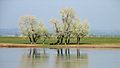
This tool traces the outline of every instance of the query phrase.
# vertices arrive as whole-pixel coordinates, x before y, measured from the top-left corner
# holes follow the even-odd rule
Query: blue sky
[[[13,28],[19,28],[19,20],[20,16],[27,15],[33,15],[37,17],[42,21],[43,21],[46,26],[50,29],[52,29],[52,25],[50,23],[49,25],[49,21],[52,17],[56,17],[59,21],[60,20],[60,16],[59,12],[61,8],[65,7],[69,7],[73,8],[76,12],[77,16],[79,16],[82,21],[85,19],[88,19],[90,28],[90,30],[120,30],[120,0],[0,0],[0,28],[12,29]]]

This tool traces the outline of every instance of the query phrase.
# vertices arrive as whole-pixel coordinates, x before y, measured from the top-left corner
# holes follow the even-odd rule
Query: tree
[[[64,34],[63,29],[63,24],[59,22],[54,18],[53,17],[50,21],[51,24],[52,22],[52,24],[55,28],[55,30],[56,34],[54,35],[56,35],[58,40],[57,39],[57,44],[61,44],[62,43]]]
[[[73,25],[72,32],[74,37],[75,35],[77,39],[77,43],[80,44],[80,39],[88,35],[89,30],[88,21],[86,19],[82,24],[81,21],[78,19],[76,19],[76,21]]]
[[[89,29],[88,20],[84,20],[82,25],[82,29],[81,36],[82,38],[86,36],[88,36],[89,32]]]
[[[45,27],[42,23],[43,22],[38,21],[38,19],[34,16],[23,16],[20,18],[20,22],[19,25],[20,23],[20,28],[22,35],[28,37],[30,41],[30,43],[36,43],[39,38],[47,33],[47,29]]]
[[[64,27],[63,26],[64,30],[65,43],[69,43],[70,42],[70,38],[72,31],[72,25],[74,22],[75,17],[75,13],[73,9],[71,8],[65,8],[61,9],[60,13],[62,20],[63,25]]]
[[[57,43],[60,44],[64,43],[63,42],[64,36],[65,38],[65,44],[69,43],[70,41],[70,37],[72,32],[70,31],[72,31],[71,27],[72,29],[72,24],[74,20],[75,16],[75,14],[72,8],[64,8],[62,9],[61,9],[60,13],[62,20],[62,22],[60,23],[54,18],[49,21],[54,25],[54,26],[56,30],[57,39],[58,39]],[[67,50],[68,50],[68,54],[70,55],[69,49],[67,49],[65,49],[66,56],[67,54]],[[62,48],[61,50],[61,55],[63,55]],[[59,48],[58,50],[58,56],[59,54]]]
[[[54,18],[53,17],[50,21],[50,23],[52,23],[55,28],[55,30],[56,34],[54,35],[56,35],[58,40],[57,41],[58,46],[60,44],[62,44],[64,35],[63,26],[64,25],[60,23]],[[61,50],[61,55],[63,55],[63,50],[61,49],[59,50],[58,48],[57,51],[59,56]]]
[[[61,42],[62,44],[64,37],[65,39],[65,44],[71,43],[70,42],[70,37],[72,36],[76,36],[77,37],[77,41],[78,45],[80,42],[80,38],[82,38],[88,35],[88,29],[89,31],[88,22],[89,21],[85,20],[84,23],[80,23],[82,22],[78,19],[80,18],[76,18],[78,17],[76,16],[74,10],[71,8],[64,8],[60,10],[60,14],[61,18],[62,21],[60,22],[58,21],[54,18],[50,20],[50,21],[54,26],[56,30],[56,34],[58,39],[57,43]]]
[[[20,19],[19,25],[20,23],[20,28],[22,35],[28,37],[31,44],[36,44],[37,40],[43,36],[45,36],[46,37],[48,32],[47,31],[47,30],[43,24],[41,23],[43,22],[38,21],[38,19],[34,16],[22,16]],[[37,53],[37,49],[35,48],[31,49],[30,50],[29,56],[30,55],[35,56]],[[46,39],[45,37],[44,40]],[[44,44],[44,41],[43,42]],[[44,51],[45,53],[45,50]]]

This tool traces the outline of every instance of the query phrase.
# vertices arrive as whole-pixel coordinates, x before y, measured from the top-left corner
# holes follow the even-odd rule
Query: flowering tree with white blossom
[[[36,43],[38,39],[42,36],[46,35],[47,34],[47,30],[42,22],[41,22],[34,16],[23,16],[21,17],[20,18],[20,22],[19,22],[21,33],[22,35],[28,37],[31,43]]]
[[[60,10],[61,22],[56,20],[55,18],[51,19],[50,21],[54,26],[55,27],[58,40],[57,43],[59,43],[61,41],[62,44],[64,38],[65,40],[66,45],[68,43],[70,43],[70,38],[71,36],[76,37],[77,37],[77,41],[78,45],[80,42],[80,38],[82,38],[88,35],[89,30],[88,21],[86,20],[83,22],[80,21],[78,17],[77,19],[77,17],[74,10],[71,8],[64,8]]]

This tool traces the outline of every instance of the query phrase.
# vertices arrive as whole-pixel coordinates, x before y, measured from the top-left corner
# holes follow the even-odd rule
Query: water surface
[[[0,48],[0,68],[120,68],[120,50],[118,49],[113,49],[115,50],[111,49],[83,49],[85,48],[80,49],[80,53],[81,53],[80,57],[77,57],[76,53],[76,49],[70,49],[71,53],[71,55],[69,56],[57,56],[57,54],[56,49],[46,49],[45,48],[46,52],[44,55],[44,50],[42,48],[37,50],[40,52],[40,55],[36,57],[29,56],[29,48]]]

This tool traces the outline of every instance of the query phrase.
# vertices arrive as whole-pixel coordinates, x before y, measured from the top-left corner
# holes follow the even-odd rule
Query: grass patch
[[[81,44],[120,44],[120,38],[116,38],[104,37],[92,37],[88,38],[82,38],[81,40]],[[21,44],[25,44],[29,43],[29,40],[27,38],[21,37],[0,37],[0,43],[8,43]],[[55,43],[57,40],[56,38],[48,38],[47,40],[46,38],[45,44]],[[70,43],[72,44],[76,44],[76,38],[72,38]],[[39,44],[41,44],[43,41],[43,39],[40,39],[36,42]]]

